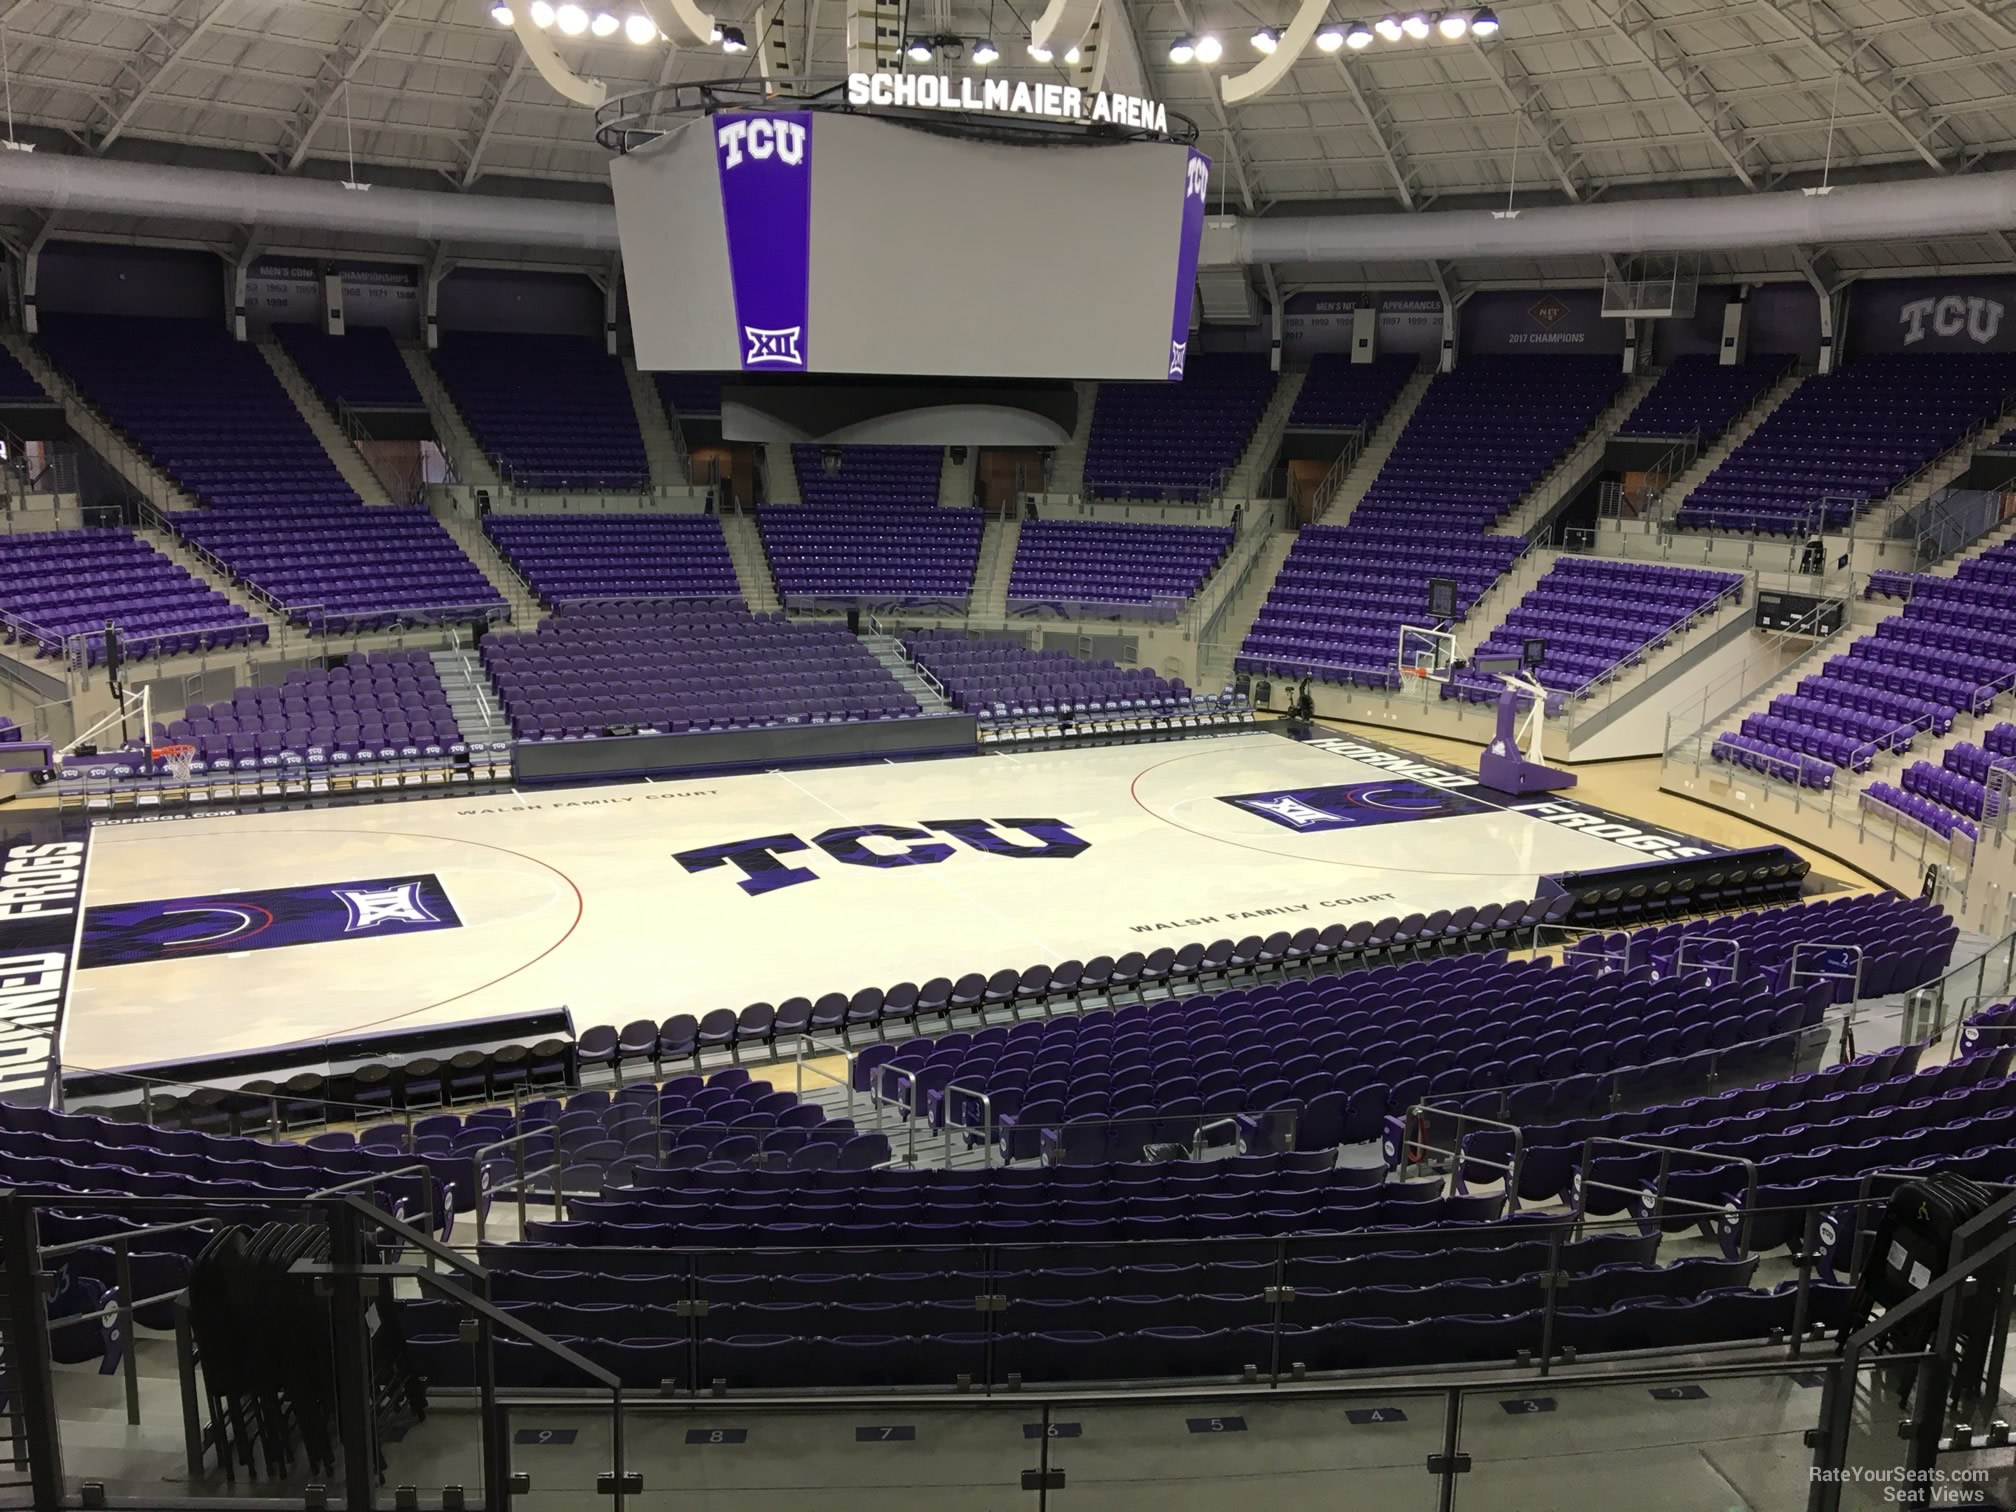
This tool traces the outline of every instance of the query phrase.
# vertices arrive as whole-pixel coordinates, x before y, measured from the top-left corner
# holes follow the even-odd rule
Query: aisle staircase
[[[883,666],[888,669],[902,687],[915,698],[922,711],[927,714],[940,714],[954,712],[948,702],[924,680],[916,667],[903,656],[897,638],[888,634],[862,629],[858,637]]]
[[[172,511],[195,509],[200,505],[136,449],[109,421],[89,404],[63,373],[44,357],[28,336],[18,333],[0,334],[0,341],[63,409],[66,420],[75,436],[157,509]]]
[[[304,374],[270,335],[253,343],[346,482],[365,504],[383,506],[393,503],[391,495]]]
[[[1082,490],[1084,468],[1098,386],[1094,381],[1078,380],[1073,383],[1077,398],[1076,422],[1071,438],[1053,450],[1048,478],[1043,491],[1060,494],[1075,494]]]
[[[1022,522],[1018,516],[1004,519],[991,518],[985,523],[970,603],[969,618],[987,624],[1006,619],[1007,598]]]
[[[461,484],[500,489],[502,480],[491,460],[484,454],[423,349],[402,343],[400,353],[421,395],[433,425],[437,441]]]
[[[725,542],[747,606],[753,613],[772,613],[781,609],[781,603],[754,518],[746,514],[723,515],[721,522]]]
[[[772,504],[794,504],[803,503],[790,444],[779,442],[762,442],[765,461],[765,474],[768,488],[767,501]]]
[[[1387,413],[1368,438],[1365,448],[1352,463],[1317,524],[1343,526],[1377,477],[1435,376],[1432,371],[1420,371],[1409,379]]]
[[[1629,379],[1615,400],[1603,411],[1565,456],[1534,485],[1515,508],[1486,531],[1493,535],[1530,535],[1600,467],[1606,444],[1654,384],[1655,378],[1641,374]]]
[[[1796,391],[1804,379],[1795,372],[1789,372],[1699,455],[1690,466],[1670,482],[1661,495],[1657,518],[1669,518],[1677,511],[1688,494],[1704,482],[1713,471],[1777,409]]]
[[[461,649],[431,652],[431,658],[447,697],[450,710],[466,744],[509,742],[513,736],[510,726],[502,711],[497,691],[475,653]]]
[[[1281,371],[1269,403],[1256,426],[1254,433],[1229,478],[1223,497],[1230,499],[1260,498],[1260,486],[1280,444],[1294,405],[1308,375],[1307,367]],[[1281,497],[1277,490],[1270,496]]]
[[[621,362],[645,448],[650,479],[654,488],[683,487],[691,482],[690,463],[682,435],[671,421],[651,375],[641,372],[630,358],[624,357]]]

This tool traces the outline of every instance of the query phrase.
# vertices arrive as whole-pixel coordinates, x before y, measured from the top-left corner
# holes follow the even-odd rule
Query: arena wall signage
[[[2016,280],[2005,276],[1946,280],[1907,279],[1870,281],[1853,286],[1848,300],[1848,351],[1853,355],[1878,353],[2005,352],[2016,350],[2016,318],[2010,318],[2016,303]]]
[[[51,1097],[62,1019],[76,947],[83,889],[86,845],[85,840],[12,845],[0,850],[0,1100],[46,1104]]]
[[[1074,124],[1106,124],[1164,135],[1168,132],[1166,106],[1152,99],[1117,93],[1089,92],[1067,85],[927,74],[858,72],[847,75],[847,102],[855,107],[907,108],[1029,116]]]
[[[957,848],[934,838],[934,830],[981,854],[1012,859],[1070,859],[1089,848],[1089,842],[1073,834],[1066,822],[1052,818],[954,819],[922,822],[922,828],[891,824],[854,825],[828,829],[806,841],[788,833],[723,843],[676,853],[674,858],[690,874],[733,865],[745,874],[737,886],[754,897],[820,878],[809,868],[787,864],[778,857],[816,847],[841,864],[877,869],[940,864],[957,854]],[[1020,839],[1001,833],[1005,830],[1021,830],[1029,839]]]

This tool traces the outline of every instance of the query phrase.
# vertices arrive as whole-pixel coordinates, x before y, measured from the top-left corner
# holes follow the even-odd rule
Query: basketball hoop
[[[151,748],[151,757],[165,766],[168,773],[178,781],[186,782],[190,778],[193,764],[198,751],[194,745],[183,743]]]

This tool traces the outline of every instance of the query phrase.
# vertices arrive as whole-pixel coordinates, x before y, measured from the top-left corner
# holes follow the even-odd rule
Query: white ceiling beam
[[[1530,130],[1540,154],[1557,184],[1571,201],[1581,202],[1593,193],[1575,141],[1550,110],[1540,90],[1509,45],[1501,41],[1488,47],[1472,36],[1467,40],[1471,52],[1481,61],[1516,116]]]
[[[1221,128],[1225,154],[1244,209],[1249,213],[1257,213],[1260,203],[1254,191],[1254,174],[1250,172],[1241,145],[1223,101],[1217,76],[1207,65],[1199,65],[1204,71],[1208,87],[1210,107]],[[1188,31],[1193,23],[1185,0],[1170,0],[1182,26]]]
[[[1395,196],[1404,208],[1411,211],[1421,207],[1416,194],[1421,174],[1407,152],[1390,105],[1373,82],[1368,70],[1333,53],[1332,62],[1363,119],[1364,126],[1384,167],[1393,184]]]
[[[1746,132],[1731,102],[1707,79],[1705,71],[1661,30],[1644,0],[1622,0],[1614,11],[1602,0],[1592,0],[1592,9],[1688,113],[1706,139],[1746,189],[1757,190],[1759,177],[1770,178],[1771,168],[1755,137]]]
[[[1912,151],[1937,172],[1946,173],[1951,165],[1942,157],[1934,140],[1946,125],[1915,87],[1902,78],[1874,42],[1840,20],[1824,0],[1752,0],[1753,7],[1768,15],[1808,53],[1828,67],[1842,84],[1905,140]],[[1956,139],[1953,146],[1964,148]]]
[[[509,47],[505,58],[500,60],[485,88],[484,96],[478,103],[474,132],[467,138],[459,184],[460,189],[468,190],[480,175],[482,159],[512,92],[525,68],[527,57],[523,48]]]
[[[406,0],[366,0],[336,52],[327,55],[317,85],[317,93],[303,106],[301,124],[294,130],[294,145],[287,159],[286,172],[296,172],[305,159],[315,137],[366,60],[372,55],[398,18]]]
[[[107,150],[127,128],[139,110],[183,60],[202,40],[212,25],[234,1],[230,0],[188,0],[176,17],[156,34],[156,38],[166,49],[130,90],[115,99],[110,123],[98,138],[97,151],[101,153]]]

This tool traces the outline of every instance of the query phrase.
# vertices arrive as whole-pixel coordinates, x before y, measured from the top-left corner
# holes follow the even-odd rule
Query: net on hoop
[[[162,764],[169,775],[179,781],[186,781],[191,776],[192,768],[197,753],[196,746],[188,744],[173,744],[151,748],[151,754],[154,760]]]

